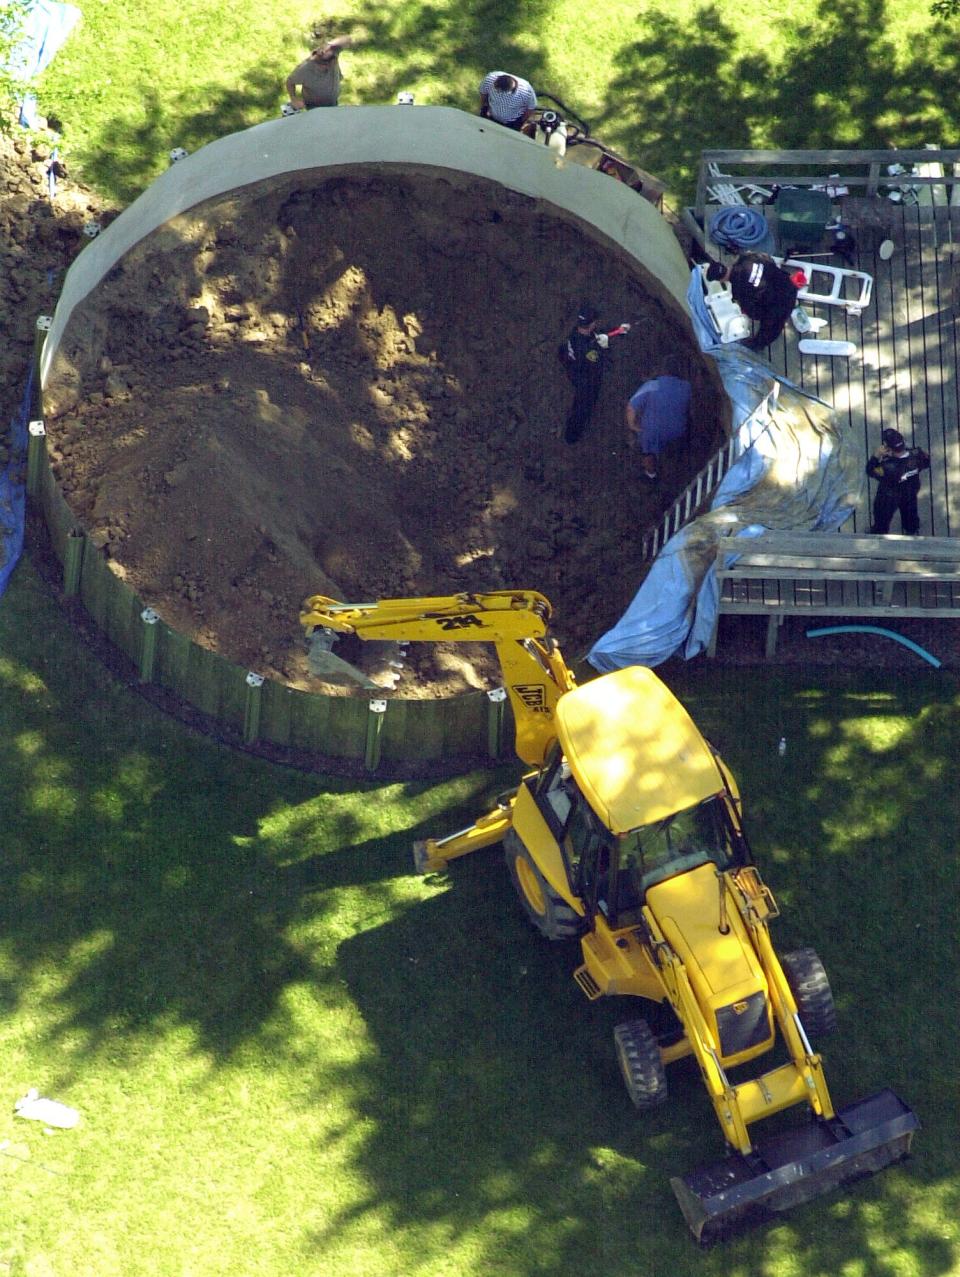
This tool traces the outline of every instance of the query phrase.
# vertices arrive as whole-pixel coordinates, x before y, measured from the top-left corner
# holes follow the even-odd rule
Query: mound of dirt
[[[94,220],[106,225],[115,214],[104,210],[103,202],[89,190],[72,182],[61,172],[52,201],[49,194],[48,175],[53,146],[31,140],[12,126],[14,133],[0,131],[0,466],[8,462],[10,442],[6,430],[22,399],[34,345],[36,320],[41,314],[52,314],[67,266],[88,241],[83,235],[83,225]]]
[[[297,686],[321,689],[308,670],[298,614],[304,596],[317,592],[350,601],[520,587],[542,590],[555,605],[553,631],[571,660],[617,619],[641,579],[640,535],[721,439],[722,403],[711,371],[679,322],[647,289],[626,260],[534,202],[492,184],[410,176],[343,177],[240,195],[199,206],[137,246],[72,316],[44,400],[52,462],[69,504],[118,573],[171,625],[240,664]],[[622,408],[634,388],[658,370],[669,352],[695,388],[692,437],[664,459],[657,489],[641,484],[638,458],[626,448]],[[603,322],[632,321],[632,333],[612,344],[602,393],[590,431],[573,447],[559,437],[572,393],[555,353],[584,297],[603,307]],[[397,695],[449,693],[498,680],[491,651],[452,645],[447,649],[411,646]]]

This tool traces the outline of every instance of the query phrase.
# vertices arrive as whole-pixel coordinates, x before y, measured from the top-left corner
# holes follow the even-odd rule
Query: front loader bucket
[[[670,1180],[671,1185],[689,1226],[700,1244],[709,1244],[742,1227],[753,1225],[849,1182],[867,1176],[907,1156],[919,1120],[909,1107],[889,1089],[839,1110],[834,1120],[816,1118],[808,1125],[784,1132],[757,1143],[748,1158],[736,1152],[722,1161]]]

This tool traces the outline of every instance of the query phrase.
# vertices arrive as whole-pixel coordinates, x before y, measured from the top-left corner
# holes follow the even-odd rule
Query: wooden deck
[[[768,616],[766,656],[774,655],[778,629],[787,616],[818,617],[854,617],[885,621],[916,617],[960,618],[960,541],[954,538],[772,532],[738,542],[732,563],[728,561],[733,547],[729,541],[717,548],[719,608],[707,655],[716,655],[720,616],[732,614]]]
[[[840,218],[852,227],[858,244],[857,268],[874,276],[873,302],[860,316],[847,314],[841,307],[809,307],[810,313],[830,320],[818,337],[855,342],[858,351],[849,360],[799,354],[792,325],[770,350],[772,366],[834,406],[862,445],[863,461],[878,446],[882,429],[893,427],[931,455],[931,470],[923,476],[920,501],[921,535],[945,537],[960,536],[960,408],[957,383],[960,370],[956,311],[960,304],[960,206],[900,205],[878,196],[844,198],[836,207]],[[845,531],[868,532],[874,484],[865,480],[861,500]],[[892,239],[896,248],[892,259],[881,262],[876,251],[883,239]],[[934,198],[946,199],[952,189],[948,186],[935,192]],[[896,515],[891,531],[900,531]],[[839,258],[823,258],[839,265]]]

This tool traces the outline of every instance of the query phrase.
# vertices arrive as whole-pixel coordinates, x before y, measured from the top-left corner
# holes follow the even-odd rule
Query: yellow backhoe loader
[[[517,591],[347,604],[316,595],[307,600],[300,618],[307,631],[339,632],[365,639],[489,641],[496,645],[515,718],[517,754],[530,768],[515,791],[468,829],[414,846],[415,864],[421,872],[437,871],[467,853],[502,841],[510,874],[528,918],[547,939],[579,938],[583,957],[573,976],[588,999],[625,994],[644,999],[651,1016],[633,1018],[615,1028],[615,1048],[628,1093],[639,1110],[661,1104],[667,1097],[666,1065],[686,1056],[695,1056],[730,1155],[670,1181],[688,1224],[699,1242],[714,1241],[737,1225],[767,1217],[907,1156],[918,1119],[890,1089],[835,1110],[815,1045],[835,1026],[833,1000],[823,967],[811,948],[777,957],[768,930],[779,909],[754,865],[744,832],[738,788],[726,765],[654,672],[638,665],[578,685],[546,630],[552,608],[541,593]],[[792,1106],[805,1106],[809,1122],[757,1139],[753,1124]],[[787,1061],[744,1081],[740,1067],[773,1049],[779,1035]]]

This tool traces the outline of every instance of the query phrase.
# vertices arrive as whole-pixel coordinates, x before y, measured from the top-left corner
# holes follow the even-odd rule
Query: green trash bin
[[[823,238],[825,228],[832,216],[832,204],[827,192],[801,188],[784,188],[777,193],[776,204],[778,235],[781,252],[788,253],[805,249],[810,250],[818,248]]]

